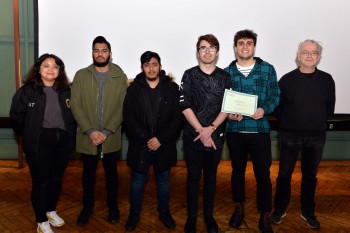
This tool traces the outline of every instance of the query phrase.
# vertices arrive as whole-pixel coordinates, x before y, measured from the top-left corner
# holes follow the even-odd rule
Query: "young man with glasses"
[[[302,177],[301,188],[301,213],[300,217],[305,220],[310,228],[320,228],[320,224],[315,216],[315,201],[314,199],[317,181],[317,171],[326,139],[327,121],[334,112],[335,104],[335,84],[331,75],[316,68],[320,60],[322,48],[320,44],[313,40],[306,40],[300,43],[297,54],[297,59],[299,67],[283,76],[279,81],[279,85],[281,92],[281,99],[280,104],[276,111],[276,115],[279,121],[280,158],[279,169],[277,180],[276,193],[274,201],[275,210],[270,219],[273,224],[281,224],[281,219],[285,217],[287,208],[290,201],[291,193],[291,179],[299,152],[300,150],[302,155],[301,164]]]
[[[204,177],[203,212],[207,232],[212,233],[218,232],[218,226],[213,215],[216,184],[216,180],[217,168],[220,161],[224,142],[224,137],[225,125],[223,124],[228,114],[221,112],[221,107],[225,89],[231,89],[230,77],[226,72],[216,66],[217,58],[219,54],[220,45],[217,39],[214,35],[208,34],[199,37],[196,46],[199,65],[186,70],[182,78],[180,89],[180,107],[186,119],[184,126],[183,135],[184,150],[187,168],[187,204],[188,216],[185,227],[185,232],[188,233],[196,232],[196,225],[198,208],[199,184],[202,172]]]
[[[234,50],[236,58],[225,70],[230,74],[233,88],[234,91],[258,96],[257,109],[253,115],[249,116],[244,116],[240,113],[234,114],[229,114],[227,125],[227,142],[232,163],[232,176],[231,176],[233,200],[235,205],[235,210],[229,221],[229,225],[234,228],[239,228],[244,218],[245,184],[245,173],[249,153],[252,162],[257,185],[257,205],[260,212],[259,229],[265,233],[271,233],[273,230],[269,221],[269,213],[272,207],[272,187],[270,177],[270,170],[272,158],[271,151],[270,129],[268,115],[273,112],[279,103],[279,90],[276,73],[273,66],[258,57],[254,57],[257,39],[257,34],[250,30],[243,30],[237,32],[234,38]]]

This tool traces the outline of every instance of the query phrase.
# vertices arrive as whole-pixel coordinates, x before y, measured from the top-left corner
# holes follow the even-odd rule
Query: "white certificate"
[[[257,106],[258,96],[256,95],[252,95],[234,91],[226,89],[224,95],[221,112],[222,111],[223,112],[236,114],[237,113],[241,114],[242,115],[249,116],[253,115],[256,111],[257,110]]]

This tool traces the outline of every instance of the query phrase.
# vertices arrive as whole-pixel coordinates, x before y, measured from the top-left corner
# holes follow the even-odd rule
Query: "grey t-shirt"
[[[63,130],[66,130],[65,124],[63,118],[61,109],[59,104],[58,97],[58,93],[52,88],[54,87],[45,87],[43,88],[45,95],[46,93],[46,101],[44,117],[43,126],[45,128],[59,128]]]
[[[98,116],[98,126],[100,131],[108,137],[109,136],[111,132],[105,129],[104,130],[103,121],[103,115],[104,91],[105,83],[108,77],[110,70],[109,70],[106,72],[100,72],[96,70],[96,75],[98,79],[99,85],[99,93],[100,99],[99,97],[100,102],[98,103],[99,107]]]

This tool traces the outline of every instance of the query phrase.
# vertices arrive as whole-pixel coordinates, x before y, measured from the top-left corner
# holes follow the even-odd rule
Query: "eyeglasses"
[[[60,69],[60,66],[55,65],[55,66],[46,65],[42,65],[40,66],[44,68],[43,69],[47,70],[52,68],[52,69],[56,71]]]
[[[216,46],[202,46],[200,47],[199,48],[199,52],[203,53],[208,52],[206,51],[212,52],[216,51]]]
[[[317,56],[320,54],[316,51],[310,51],[304,50],[300,52],[302,53],[301,54],[304,56],[314,56],[312,57]]]

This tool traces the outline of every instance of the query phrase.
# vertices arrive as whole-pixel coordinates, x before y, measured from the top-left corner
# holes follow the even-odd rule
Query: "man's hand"
[[[243,117],[241,114],[237,113],[235,114],[229,114],[228,119],[232,121],[240,121],[244,118]]]
[[[205,141],[203,143],[205,147],[212,147],[216,150],[217,149],[215,144],[212,138],[211,137],[209,138]]]
[[[91,140],[92,145],[95,146],[96,146],[103,143],[106,139],[107,138],[104,134],[99,131],[96,131],[92,132],[89,136]]]
[[[157,138],[155,137],[151,138],[147,143],[147,147],[148,145],[149,150],[154,151],[156,151],[161,145],[161,144]]]
[[[198,133],[200,134],[193,140],[196,141],[199,139],[200,139],[202,143],[208,140],[211,135],[213,131],[212,127],[210,126],[206,127],[203,127],[199,129],[196,130],[197,134]]]
[[[256,120],[260,119],[264,117],[264,110],[262,108],[258,108],[257,111],[250,117]]]

